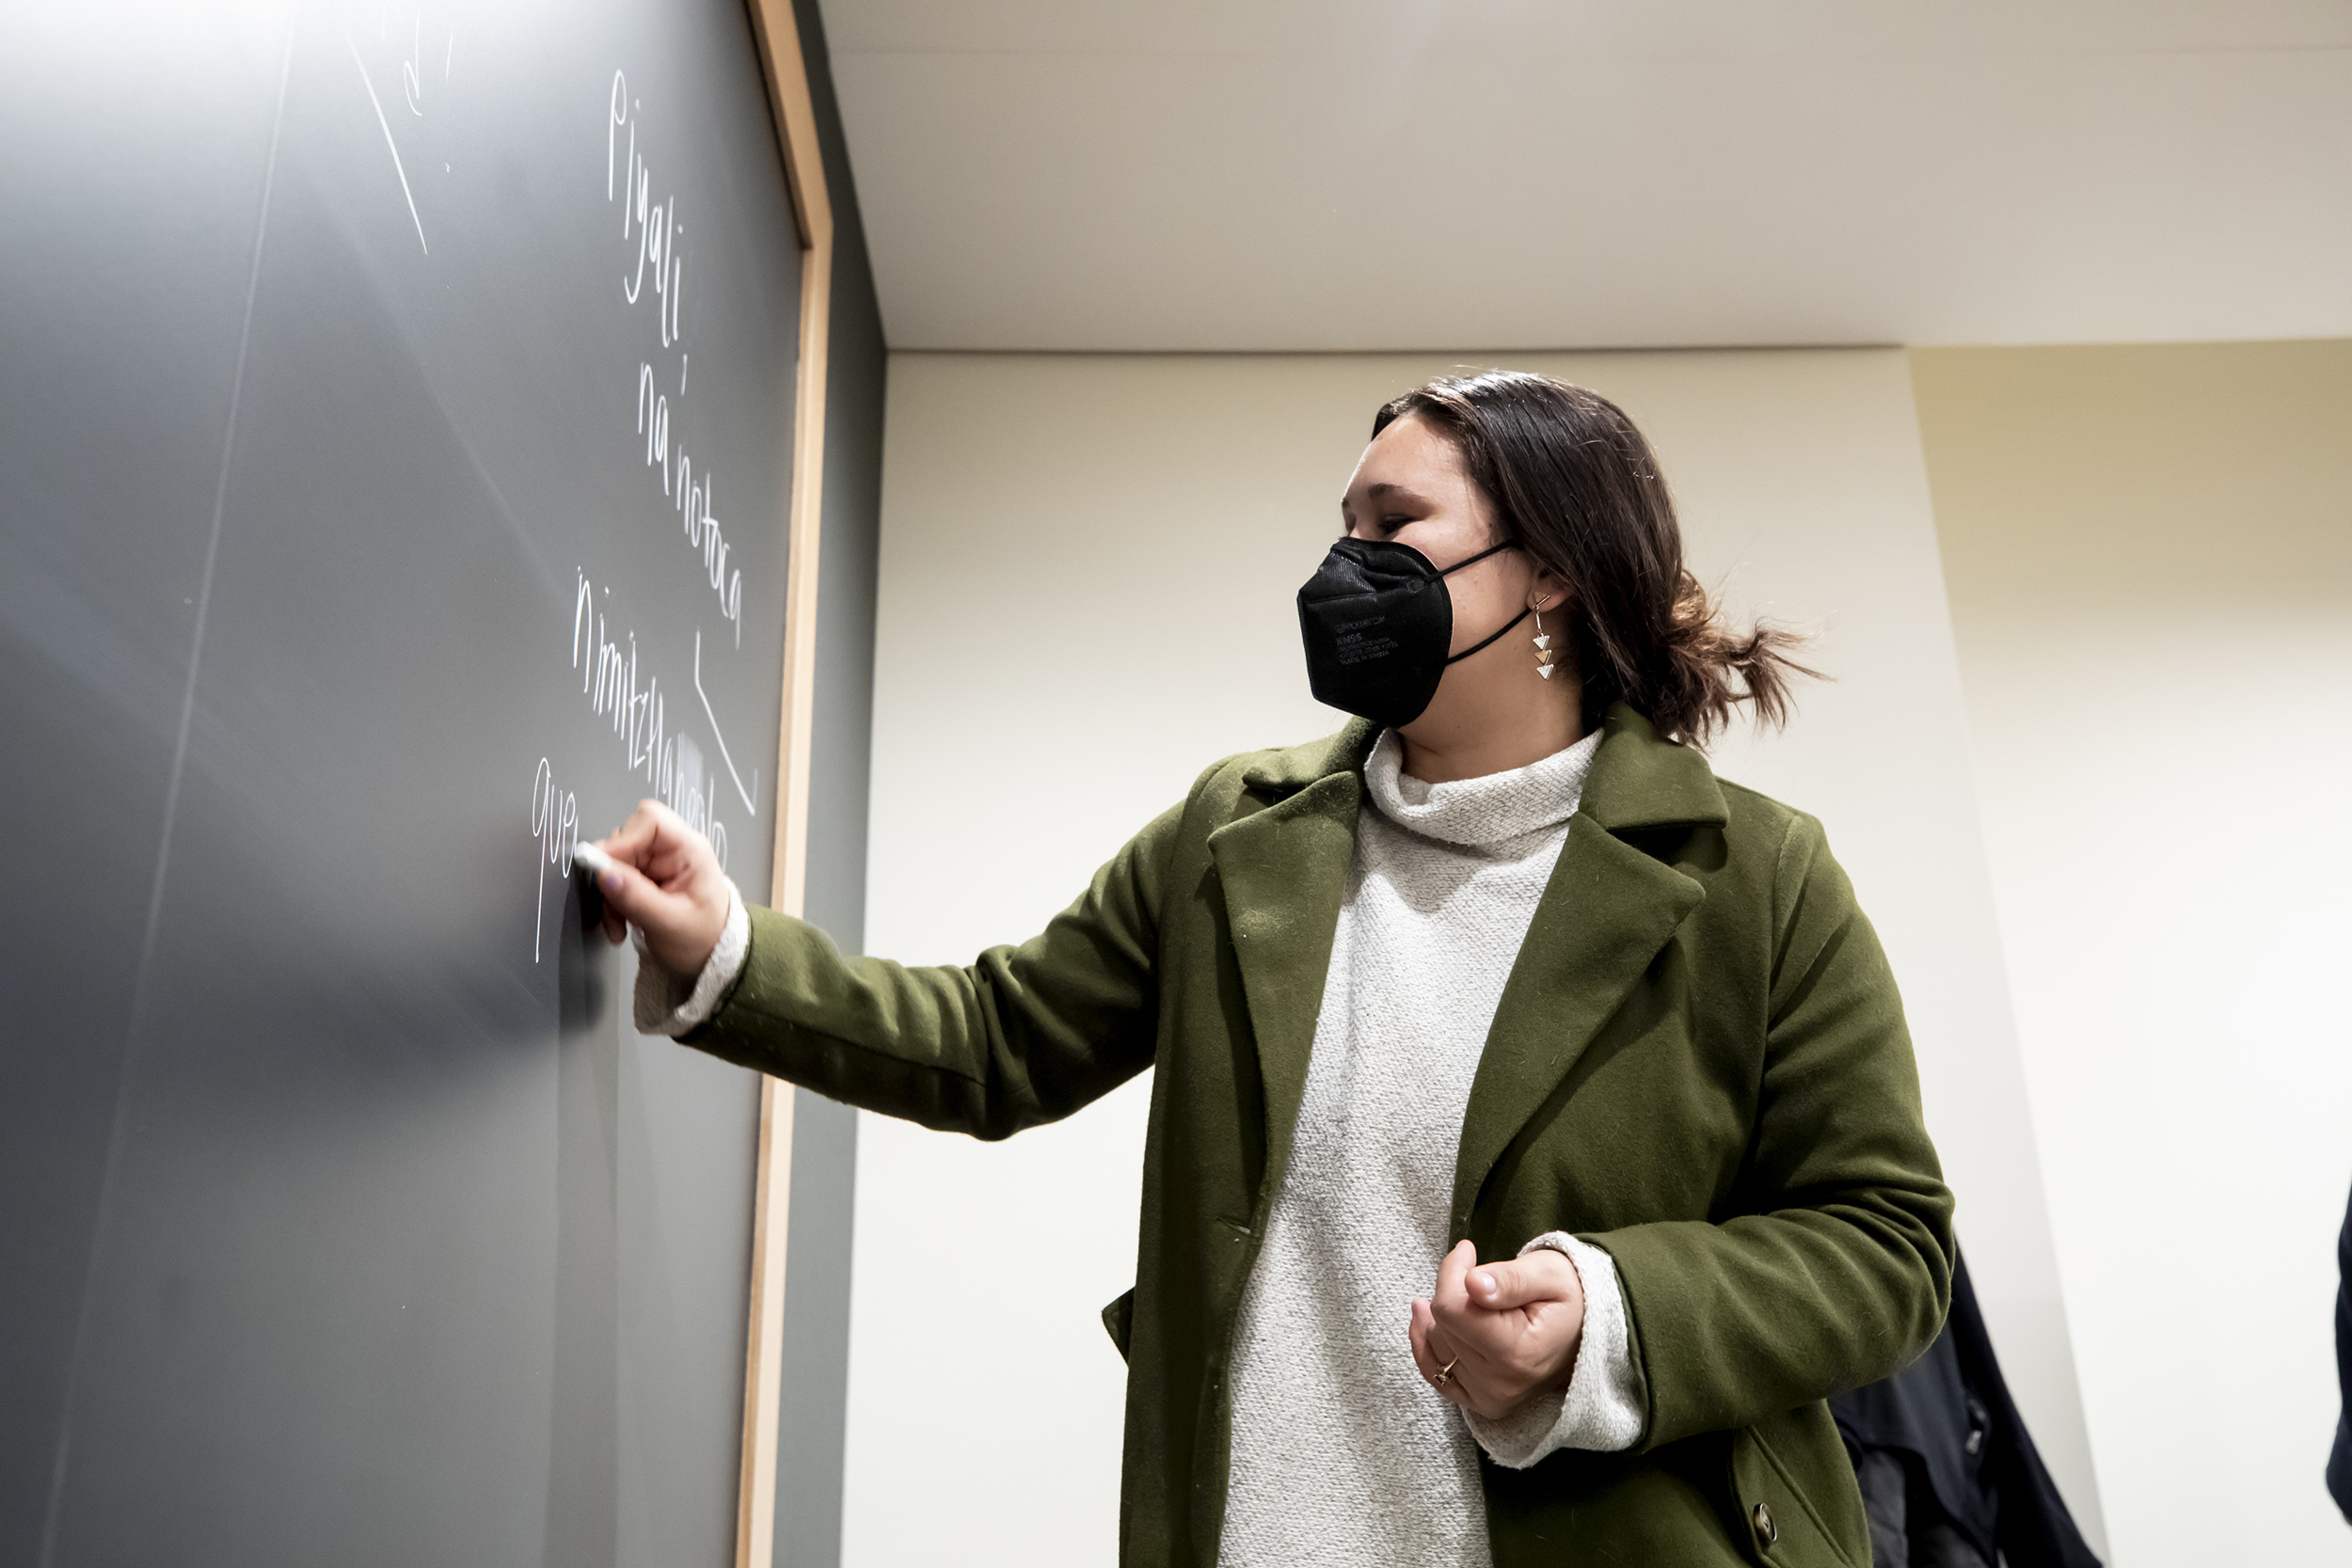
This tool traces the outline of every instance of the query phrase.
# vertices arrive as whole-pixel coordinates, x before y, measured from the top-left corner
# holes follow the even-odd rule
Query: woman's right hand
[[[616,864],[597,879],[605,903],[603,927],[608,940],[618,944],[631,925],[643,932],[650,955],[673,974],[690,979],[702,972],[724,929],[731,906],[732,889],[707,839],[660,801],[643,800],[625,826],[597,845]]]
[[[1540,1389],[1565,1390],[1573,1372],[1584,1327],[1585,1299],[1581,1275],[1567,1254],[1543,1247],[1511,1261],[1479,1264],[1474,1244],[1465,1239],[1441,1260],[1434,1294],[1409,1303],[1408,1340],[1416,1363],[1425,1380],[1446,1399],[1490,1421],[1503,1419]]]

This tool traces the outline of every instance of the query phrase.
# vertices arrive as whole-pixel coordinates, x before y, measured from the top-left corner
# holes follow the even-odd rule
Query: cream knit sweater
[[[1408,1302],[1430,1293],[1447,1242],[1451,1193],[1463,1113],[1502,991],[1567,833],[1598,736],[1522,769],[1435,786],[1401,775],[1399,742],[1384,735],[1366,769],[1373,809],[1362,813],[1287,1169],[1242,1304],[1232,1372],[1232,1463],[1219,1562],[1227,1568],[1483,1566],[1489,1559],[1476,1451],[1481,1444],[1499,1463],[1523,1466],[1564,1446],[1605,1450],[1630,1446],[1641,1431],[1620,1284],[1607,1255],[1558,1233],[1531,1241],[1567,1252],[1586,1287],[1588,1323],[1567,1396],[1541,1395],[1502,1424],[1470,1418],[1426,1386],[1409,1355]]]
[[[1232,1449],[1220,1568],[1483,1568],[1489,1560],[1476,1453],[1522,1467],[1565,1446],[1604,1451],[1631,1446],[1642,1426],[1620,1283],[1608,1255],[1557,1231],[1528,1242],[1565,1252],[1578,1269],[1588,1301],[1583,1340],[1566,1395],[1540,1394],[1513,1418],[1492,1424],[1460,1412],[1425,1385],[1409,1355],[1408,1302],[1430,1293],[1443,1252],[1459,1132],[1480,1056],[1506,980],[1566,836],[1598,735],[1522,769],[1437,786],[1403,776],[1397,737],[1383,735],[1365,774],[1374,809],[1362,813],[1287,1170],[1241,1308],[1232,1369]],[[668,974],[641,949],[635,1021],[645,1033],[683,1035],[707,1018],[747,958],[748,921],[735,895],[723,937],[693,980]]]

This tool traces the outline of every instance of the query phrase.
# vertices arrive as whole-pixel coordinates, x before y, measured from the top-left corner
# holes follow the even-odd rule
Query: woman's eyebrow
[[[1389,482],[1379,482],[1369,486],[1366,493],[1369,499],[1391,499],[1408,503],[1430,504],[1427,498],[1406,486]]]

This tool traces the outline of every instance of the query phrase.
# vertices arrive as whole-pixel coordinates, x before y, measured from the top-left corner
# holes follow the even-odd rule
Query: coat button
[[[1759,1502],[1755,1507],[1752,1516],[1755,1530],[1768,1546],[1777,1541],[1777,1532],[1771,1509],[1767,1503]]]

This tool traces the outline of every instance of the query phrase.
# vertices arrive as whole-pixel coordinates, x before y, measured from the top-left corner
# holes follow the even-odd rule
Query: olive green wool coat
[[[1629,1452],[1562,1451],[1521,1472],[1481,1464],[1497,1568],[1574,1563],[1869,1565],[1856,1482],[1822,1399],[1888,1374],[1930,1344],[1948,1305],[1951,1201],[1927,1132],[1899,996],[1882,950],[1813,819],[1715,777],[1704,760],[1618,705],[1495,1016],[1464,1118],[1451,1204],[1452,1234],[1497,1259],[1545,1230],[1568,1229],[1611,1254],[1623,1280],[1647,1418]],[[1128,1360],[1120,1560],[1134,1568],[1213,1568],[1224,1514],[1235,1319],[1292,1143],[1376,731],[1358,722],[1328,740],[1220,762],[1099,872],[1086,895],[1025,946],[993,949],[965,970],[844,958],[811,927],[758,910],[743,975],[691,1044],[868,1109],[988,1139],[1059,1118],[1154,1066],[1136,1290],[1104,1314]],[[1408,1354],[1400,1301],[1396,1354]]]

